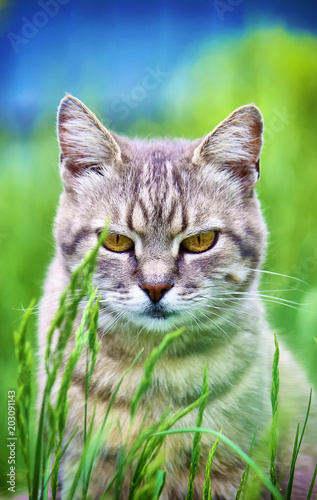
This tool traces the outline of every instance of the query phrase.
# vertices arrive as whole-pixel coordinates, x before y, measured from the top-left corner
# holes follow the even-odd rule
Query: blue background
[[[317,4],[306,0],[300,2],[231,0],[222,2],[210,0],[184,1],[178,0],[101,2],[103,1],[65,0],[65,5],[58,4],[58,11],[54,16],[46,15],[47,21],[37,13],[44,10],[39,1],[20,1],[2,2],[1,17],[1,72],[0,89],[1,123],[11,130],[26,134],[32,130],[41,114],[54,112],[61,97],[68,92],[84,100],[95,96],[103,115],[120,130],[124,130],[138,116],[156,116],[164,104],[161,99],[165,85],[179,69],[197,59],[206,40],[221,43],[222,39],[253,29],[276,24],[292,30],[307,30],[316,35],[317,29]],[[131,109],[127,121],[123,124],[115,110],[115,102],[128,96],[134,86],[140,85],[148,66],[167,72],[170,76],[149,99],[145,99],[136,110]],[[26,20],[34,26],[34,20],[43,23],[42,27],[34,27],[35,36],[29,39],[22,36]],[[11,42],[12,34],[24,37],[24,41]],[[50,2],[43,0],[49,7],[55,11]]]
[[[264,116],[264,145],[261,157],[261,177],[257,190],[269,232],[269,244],[264,269],[275,274],[262,274],[261,289],[269,323],[304,365],[311,380],[317,384],[317,236],[316,160],[317,156],[317,4],[310,1],[192,0],[119,2],[72,0],[0,0],[0,367],[6,378],[0,386],[0,401],[7,401],[7,391],[17,387],[17,363],[15,358],[13,331],[17,329],[24,311],[33,297],[40,299],[47,267],[54,253],[53,222],[62,186],[58,168],[59,153],[56,138],[56,110],[61,99],[67,91],[85,102],[109,128],[129,136],[152,137],[156,135],[197,138],[208,132],[237,107],[252,102],[259,106]],[[7,450],[3,446],[0,450],[0,494],[6,494]],[[36,352],[37,311],[36,307],[27,332]],[[0,438],[7,435],[7,406],[0,405]],[[20,455],[17,484],[25,490],[25,469]],[[51,15],[44,13],[50,7]]]

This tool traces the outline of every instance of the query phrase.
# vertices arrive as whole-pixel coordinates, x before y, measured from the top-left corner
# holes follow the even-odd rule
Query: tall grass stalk
[[[93,409],[92,416],[88,421],[89,389],[100,346],[97,330],[99,307],[98,291],[93,287],[92,278],[97,259],[98,249],[106,235],[107,229],[99,237],[97,246],[88,254],[78,268],[72,273],[69,285],[61,296],[59,306],[48,332],[44,361],[46,377],[37,428],[35,450],[32,457],[30,442],[30,426],[32,398],[33,355],[30,344],[26,339],[26,329],[34,304],[26,311],[19,330],[15,334],[16,355],[18,360],[17,423],[21,448],[27,471],[27,483],[29,498],[33,500],[47,500],[50,492],[53,499],[57,498],[59,486],[59,471],[63,458],[76,434],[76,429],[65,443],[65,434],[68,411],[68,394],[74,370],[81,356],[86,356],[83,448],[68,494],[68,500],[72,500],[80,492],[83,500],[88,498],[94,467],[100,459],[111,427],[108,423],[110,413],[123,380],[137,363],[141,362],[142,350],[120,380],[111,398],[102,423],[98,429],[95,423],[96,405]],[[279,376],[278,371],[278,346],[276,336],[271,398],[273,416],[271,430],[270,461],[270,480],[251,457],[254,444],[253,440],[249,456],[222,433],[201,427],[208,396],[207,370],[205,364],[202,385],[201,396],[185,409],[181,408],[172,415],[170,407],[166,409],[158,420],[154,422],[150,419],[150,408],[146,404],[146,395],[150,389],[156,365],[170,344],[182,334],[183,328],[165,336],[161,342],[144,362],[144,373],[140,384],[132,398],[130,406],[130,426],[125,441],[123,437],[118,460],[118,467],[100,499],[119,498],[129,476],[128,500],[158,500],[164,488],[166,477],[162,448],[164,441],[171,434],[194,433],[187,496],[187,500],[193,499],[194,483],[199,463],[201,437],[204,433],[214,436],[216,440],[209,455],[205,470],[205,480],[202,493],[203,500],[212,500],[212,465],[220,440],[245,462],[246,466],[237,495],[237,499],[245,489],[250,468],[271,493],[271,498],[283,500],[277,488],[277,477],[275,464],[277,444],[276,437],[276,424],[278,409]],[[290,498],[296,461],[305,430],[311,403],[310,397],[306,418],[299,438],[299,427],[296,436],[286,499]],[[197,408],[199,409],[195,428],[172,429],[178,421]],[[74,349],[66,358],[65,350],[71,336],[74,336]],[[79,326],[75,329],[75,321],[79,314],[79,306],[86,302]],[[135,428],[136,412],[144,412],[139,428]],[[311,496],[316,474],[315,470],[308,500]]]
[[[152,377],[155,367],[160,358],[171,342],[182,334],[185,329],[184,327],[176,331],[166,335],[161,343],[158,347],[154,348],[149,357],[145,362],[144,367],[144,375],[138,388],[136,392],[132,398],[130,408],[131,420],[135,419],[134,418],[142,398],[151,387]]]
[[[26,312],[22,321],[20,330],[15,336],[16,351],[19,365],[18,390],[18,423],[20,439],[27,470],[29,497],[33,500],[37,500],[40,492],[41,498],[46,499],[48,494],[46,486],[53,450],[56,454],[51,474],[51,486],[53,499],[57,498],[58,474],[63,438],[68,407],[67,394],[71,381],[72,374],[88,336],[85,332],[86,322],[92,321],[90,311],[95,298],[95,293],[91,285],[92,275],[97,259],[98,250],[107,234],[107,227],[99,237],[96,247],[88,253],[78,268],[72,273],[69,285],[61,296],[59,306],[48,332],[45,358],[46,382],[41,403],[38,425],[33,468],[30,463],[29,440],[30,427],[31,387],[30,379],[32,368],[31,362],[34,355],[29,344],[25,339],[27,322],[31,313],[31,308]],[[67,361],[61,383],[55,403],[51,404],[50,395],[63,361],[64,352],[74,327],[75,319],[78,313],[79,302],[87,295],[89,300],[80,326],[76,333],[76,340],[75,349]],[[57,330],[59,332],[58,336],[54,335]]]
[[[217,448],[220,438],[218,437],[215,441],[210,452],[209,451],[209,455],[205,470],[205,479],[203,489],[203,500],[212,500],[211,481],[211,469],[215,453],[216,453]],[[220,433],[222,432],[221,430]]]
[[[195,479],[199,462],[200,453],[200,449],[201,433],[197,432],[194,435],[193,444],[193,448],[190,467],[189,482],[186,496],[186,500],[192,500],[194,493],[194,479]],[[207,370],[207,366],[205,362],[204,367],[203,382],[201,395],[206,397],[201,401],[198,412],[196,427],[201,427],[203,419],[203,414],[207,404],[208,386]]]
[[[184,410],[175,412],[172,416],[168,418],[170,412],[169,408],[162,416],[158,422],[145,429],[143,433],[139,437],[131,448],[132,453],[129,454],[129,462],[132,463],[134,454],[140,444],[142,443],[143,447],[135,468],[131,483],[129,495],[129,500],[132,500],[136,490],[140,487],[142,481],[145,477],[148,470],[158,456],[165,439],[163,432],[169,430],[174,424],[201,404],[206,399],[207,395],[206,393]]]
[[[252,468],[258,477],[267,488],[274,496],[272,497],[276,500],[283,500],[283,498],[277,489],[266,476],[258,465],[242,450],[234,443],[230,439],[216,431],[210,429],[200,428],[195,428],[184,428],[160,432],[156,435],[169,435],[181,433],[190,433],[197,432],[209,434],[217,437],[230,448]]]
[[[272,416],[272,420],[270,434],[270,479],[273,485],[277,487],[276,457],[277,449],[277,430],[278,408],[279,381],[279,370],[278,366],[279,360],[279,348],[276,335],[274,332],[275,351],[273,361],[272,373],[271,396]],[[271,491],[271,500],[274,498]]]
[[[311,500],[312,495],[315,482],[317,474],[317,465],[316,465],[313,476],[311,482],[307,498],[307,500]]]
[[[291,500],[291,495],[294,478],[297,458],[301,447],[302,442],[306,428],[309,415],[311,406],[312,395],[312,391],[311,389],[305,419],[300,437],[298,442],[299,430],[299,423],[297,427],[296,434],[294,444],[290,470],[289,479],[285,496],[285,500]]]
[[[26,340],[27,323],[35,305],[35,300],[33,299],[22,320],[19,330],[14,334],[15,346],[15,350],[18,363],[18,372],[17,377],[18,389],[16,399],[16,412],[17,426],[20,438],[20,444],[23,457],[26,464],[27,474],[27,484],[29,495],[31,497],[31,492],[30,439],[30,410],[32,402],[32,382],[33,354],[31,348],[30,342]]]
[[[95,461],[98,457],[98,454],[102,445],[106,426],[109,414],[118,392],[124,379],[133,368],[139,359],[143,351],[143,348],[136,357],[131,365],[126,371],[123,375],[118,384],[111,398],[104,418],[101,426],[99,430],[96,434],[96,437],[94,441],[91,445],[91,452],[89,457],[86,461],[87,468],[86,469],[86,475],[84,481],[84,499],[88,491],[89,483],[93,467]]]
[[[245,499],[246,486],[248,481],[249,470],[250,468],[249,464],[246,464],[246,466],[242,476],[238,490],[236,495],[235,500],[240,500],[241,494],[243,494],[242,498]],[[251,444],[249,455],[250,459],[252,456],[253,450],[256,438],[257,431],[256,430]]]

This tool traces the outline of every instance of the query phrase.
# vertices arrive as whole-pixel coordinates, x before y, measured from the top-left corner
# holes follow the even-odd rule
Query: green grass
[[[317,204],[316,189],[317,181],[315,132],[317,128],[317,112],[316,105],[317,83],[316,38],[306,33],[290,33],[281,28],[252,31],[236,38],[227,37],[213,44],[207,43],[202,50],[171,74],[162,90],[162,111],[152,122],[140,120],[131,125],[121,122],[117,124],[121,131],[132,136],[137,133],[142,137],[157,135],[199,137],[210,130],[236,107],[252,101],[261,108],[265,120],[264,146],[261,158],[261,177],[257,189],[266,221],[270,230],[268,254],[264,269],[293,276],[308,283],[269,274],[263,274],[262,290],[272,290],[265,293],[279,300],[266,298],[266,306],[270,323],[304,365],[312,382],[317,385],[317,304],[317,249],[316,234]],[[6,401],[8,390],[17,388],[18,367],[15,355],[13,331],[17,329],[24,311],[33,296],[39,300],[47,266],[53,255],[54,245],[52,230],[58,197],[62,187],[58,170],[58,149],[55,137],[55,116],[42,118],[25,136],[0,130],[1,167],[0,175],[0,316],[1,320],[0,361],[5,378],[0,387],[0,401]],[[36,332],[37,310],[36,306],[29,319],[30,343],[32,350],[36,351]],[[8,469],[6,448],[0,447],[0,484],[4,484]],[[17,485],[25,484],[22,449],[18,447],[18,462]],[[7,436],[7,407],[3,404],[0,409],[0,431],[2,436]],[[95,110],[100,117],[98,104],[94,96]],[[282,299],[293,301],[300,305],[286,303]],[[35,411],[31,408],[31,417],[35,419]],[[33,358],[33,369],[37,361]]]
[[[58,473],[64,454],[74,435],[66,443],[64,438],[68,409],[68,394],[74,369],[81,355],[86,351],[86,396],[89,390],[89,385],[99,350],[97,327],[99,304],[96,291],[91,283],[99,247],[106,236],[106,230],[100,235],[97,247],[89,252],[80,266],[72,273],[70,282],[60,299],[60,305],[48,332],[45,359],[46,380],[38,423],[35,429],[30,408],[34,397],[32,380],[33,356],[31,345],[26,336],[26,331],[34,303],[27,310],[15,335],[16,354],[18,362],[18,390],[16,398],[16,409],[19,438],[26,467],[26,481],[29,498],[33,500],[47,500],[50,488],[54,500],[58,490]],[[270,471],[269,476],[251,457],[255,436],[248,456],[234,443],[219,431],[202,427],[208,393],[207,370],[205,364],[200,398],[188,407],[170,415],[169,407],[157,422],[148,425],[144,419],[133,442],[129,444],[129,432],[126,442],[122,442],[117,470],[100,498],[104,500],[112,498],[119,500],[123,481],[128,471],[132,471],[128,500],[146,499],[157,500],[164,489],[165,475],[163,458],[159,454],[167,435],[185,433],[194,433],[186,500],[193,500],[195,478],[199,462],[201,437],[203,433],[216,437],[207,462],[202,499],[211,499],[212,461],[217,452],[217,447],[219,440],[232,450],[247,464],[235,499],[238,500],[247,487],[249,467],[258,479],[270,491],[271,499],[283,500],[278,488],[278,480],[275,464],[277,444],[276,431],[278,408],[279,376],[278,368],[279,348],[275,335],[275,353],[273,362],[271,399],[272,403],[272,419],[269,451]],[[80,487],[82,500],[89,499],[89,483],[93,467],[105,443],[105,431],[109,414],[119,388],[129,369],[123,377],[113,395],[100,429],[94,429],[94,416],[88,426],[87,415],[87,396],[85,400],[84,418],[85,428],[82,446],[83,451],[67,498],[71,500]],[[184,332],[180,329],[165,336],[158,347],[154,349],[144,364],[144,375],[131,401],[130,408],[130,431],[140,402],[151,386],[153,373],[157,363],[170,343]],[[285,500],[290,500],[296,462],[308,419],[311,401],[310,397],[307,413],[300,438],[298,427],[295,439]],[[88,300],[80,324],[75,333],[75,348],[64,360],[65,349],[72,333],[80,302],[85,296]],[[198,406],[197,427],[173,429],[174,424]],[[52,390],[64,362],[56,397],[51,397]],[[36,445],[34,451],[30,444],[31,436],[36,433]],[[57,329],[59,333],[55,347],[51,341]],[[315,474],[312,479],[312,488],[315,478]],[[113,486],[115,491],[109,495]]]
[[[279,349],[276,335],[274,336],[275,346],[275,352],[273,361],[272,376],[271,396],[272,414],[271,434],[270,443],[270,480],[276,487],[277,483],[276,458],[277,450],[277,430],[278,408],[279,379],[279,372],[278,368],[279,356]],[[273,497],[271,493],[271,500],[273,500]]]

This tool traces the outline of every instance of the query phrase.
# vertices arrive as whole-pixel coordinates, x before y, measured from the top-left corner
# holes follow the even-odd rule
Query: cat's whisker
[[[219,326],[221,325],[219,325],[214,321],[210,318],[209,319],[216,327],[222,331],[227,338],[231,341],[231,339],[229,335]]]
[[[21,317],[27,312],[27,309],[25,307],[21,306],[20,308],[12,308],[12,310],[23,313]],[[34,305],[36,306],[33,306],[32,313],[30,314],[34,315],[37,315],[38,313],[38,305]]]
[[[307,309],[305,309],[298,304],[298,306],[295,306],[276,299],[278,298],[272,299],[274,298],[268,299],[270,298],[262,298],[262,302],[271,303],[273,303],[285,306],[298,311],[302,311],[310,313],[314,311],[312,311]],[[218,297],[217,300],[228,301],[250,301],[258,301],[258,297],[247,297],[249,298],[241,297],[234,297],[228,298]]]
[[[298,289],[296,288],[288,288],[286,289],[261,289],[260,292],[287,292],[298,291]]]
[[[213,306],[206,306],[208,312],[214,316],[215,316],[222,319],[222,320],[227,322],[232,326],[239,329],[240,331],[244,333],[245,331],[237,324],[233,322],[224,316],[217,314],[213,311]],[[210,319],[209,316],[208,316],[200,311],[207,319]]]
[[[223,332],[230,341],[231,341],[231,339],[229,335],[214,321],[208,316],[201,311],[203,310],[199,310],[197,311],[205,317],[206,317],[208,321],[211,321],[214,325],[215,326]],[[194,320],[198,320],[200,319],[196,317],[189,311],[187,311],[187,314],[191,316]],[[216,315],[217,316],[223,318],[221,319],[225,319],[223,317]]]
[[[287,278],[290,279],[300,282],[308,286],[310,286],[309,283],[308,283],[301,279],[296,277],[284,274],[271,271],[264,270],[260,269],[256,269],[252,268],[244,267],[244,269],[260,273],[274,275]]]
[[[115,314],[109,322],[105,328],[103,328],[103,334],[106,334],[113,329],[121,318],[125,314],[124,311],[120,311],[122,312],[115,313]],[[109,313],[103,314],[104,312],[101,308],[100,313],[100,319],[106,318],[107,319],[108,319],[107,316],[109,317]]]
[[[39,300],[33,307],[31,315],[37,315],[42,311],[47,312],[56,311],[56,302],[58,302],[58,306],[59,304],[59,300],[62,294],[63,293],[57,292],[52,292],[50,296],[50,300],[46,299],[45,302]],[[68,295],[67,295],[64,301],[65,306],[66,305],[71,304],[73,303],[73,299]],[[24,314],[27,310],[23,307],[19,308],[14,308],[14,310],[23,312]],[[80,302],[77,309],[81,310],[81,303]],[[81,293],[80,289],[74,291],[78,292],[76,293]],[[84,298],[82,301],[85,300]]]
[[[280,304],[288,307],[300,310],[306,310],[308,313],[309,311],[308,309],[304,309],[303,306],[308,306],[311,304],[302,304],[297,302],[291,301],[284,299],[278,297],[272,296],[259,295],[259,296],[250,296],[246,298],[242,297],[230,297],[235,300],[257,301],[258,297],[261,298],[262,303],[263,302]]]
[[[241,306],[234,307],[234,304],[229,306],[222,306],[218,304],[210,303],[210,298],[206,296],[200,296],[195,302],[199,302],[199,308],[197,308],[198,313],[201,308],[207,308],[216,309],[220,312],[224,312],[228,313],[228,311],[237,313],[239,315],[243,315],[248,317],[252,317],[260,319],[264,316],[263,315],[260,310],[259,312],[252,307],[245,303]],[[213,301],[218,299],[213,297]]]
[[[136,335],[136,339],[140,339],[138,338],[140,337],[142,332],[145,331],[148,333],[149,331],[149,329],[147,325],[143,325],[143,327],[138,332]]]
[[[241,291],[237,291],[233,292],[223,292],[222,295],[232,295],[230,296],[242,295],[253,298],[254,297],[267,298],[279,300],[279,301],[295,305],[302,305],[300,303],[279,297],[269,295],[261,293],[262,292],[255,292],[245,291],[247,292]],[[220,297],[221,296],[217,297],[220,298]],[[308,305],[310,304],[305,304]]]
[[[103,329],[102,334],[103,332],[103,335],[109,334],[111,331],[116,325],[118,321],[118,318],[114,318],[107,326],[107,327]]]
[[[223,307],[221,304],[217,303],[218,300],[222,302],[224,301],[235,300],[235,299],[243,301],[243,305],[236,308],[237,312],[242,311],[241,307],[254,311],[254,308],[248,305],[247,303],[247,299],[243,297],[237,297],[231,296],[235,293],[233,292],[223,292],[224,295],[228,295],[231,297],[224,297],[221,295],[212,295],[211,297],[208,295],[199,295],[196,300],[196,302],[199,302],[203,304],[201,305],[210,305],[215,308],[226,310],[227,312],[228,308],[227,307]],[[252,297],[250,297],[250,299],[254,300],[258,300],[256,298]],[[230,309],[232,309],[231,306]]]
[[[192,312],[188,311],[186,311],[186,314],[197,324],[198,328],[202,330],[202,328],[200,324],[198,324],[203,322],[199,321],[199,318],[196,317]]]
[[[256,315],[256,311],[252,308],[246,303],[245,303],[241,306],[233,308],[234,307],[230,306],[230,311],[234,312],[235,311],[239,313],[247,314],[251,314],[256,316],[260,318],[262,318],[263,315],[258,312]],[[219,305],[214,305],[216,304],[212,303],[209,305],[210,299],[205,301],[204,305],[208,307],[214,308],[220,311],[228,311],[228,307],[224,307]],[[215,298],[216,302],[219,298]],[[244,309],[248,309],[245,312]],[[230,299],[226,299],[224,300],[228,300]]]

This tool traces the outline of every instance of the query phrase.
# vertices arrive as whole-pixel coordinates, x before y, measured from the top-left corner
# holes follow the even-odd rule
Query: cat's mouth
[[[176,314],[174,311],[169,311],[165,309],[165,308],[158,304],[156,304],[147,309],[144,313],[145,316],[155,319],[160,320],[164,320],[169,319]]]

